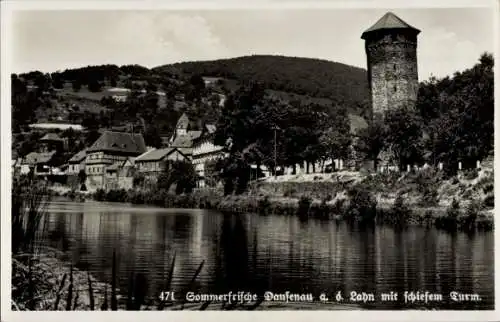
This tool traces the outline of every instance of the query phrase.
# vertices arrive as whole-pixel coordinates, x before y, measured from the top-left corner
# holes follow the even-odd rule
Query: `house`
[[[146,152],[135,159],[136,169],[147,178],[150,179],[156,179],[165,169],[168,161],[176,161],[189,160],[188,156],[186,156],[183,152],[176,148],[168,147],[169,148],[155,149]]]
[[[178,136],[170,145],[170,147],[172,147],[176,148],[190,158],[192,157],[193,151],[193,142],[200,137],[203,133],[202,131],[189,131],[186,135]]]
[[[191,130],[190,120],[184,112],[179,119],[176,125],[176,129],[170,141],[170,147],[178,148],[184,154],[191,158],[192,152],[193,141],[200,137],[205,132],[198,130]]]
[[[115,102],[126,102],[127,100],[127,96],[125,95],[113,95],[112,98]]]
[[[87,176],[88,187],[99,188],[105,187],[106,174],[105,169],[117,162],[124,162],[130,157],[137,157],[146,151],[146,147],[143,136],[141,134],[121,132],[105,131],[93,145],[86,151],[85,165],[85,169]]]
[[[186,113],[183,113],[177,122],[175,131],[173,136],[172,137],[172,141],[176,139],[175,138],[179,136],[186,135],[188,130],[190,129],[190,121]]]
[[[46,135],[42,137],[39,141],[40,146],[39,147],[39,152],[61,151],[64,149],[65,141],[61,138],[55,133],[47,133]]]
[[[37,123],[35,124],[31,124],[28,126],[32,129],[43,130],[53,130],[58,129],[62,131],[72,128],[75,131],[82,131],[84,130],[83,126],[78,124],[60,123]]]
[[[52,162],[53,158],[56,153],[54,150],[50,152],[32,152],[25,156],[22,162],[21,170],[21,174],[29,173],[29,171],[33,170],[34,175],[41,176],[46,175],[50,175],[52,172]]]
[[[128,190],[133,188],[133,182],[134,176],[136,172],[134,158],[130,157],[123,161],[119,161],[114,163],[105,169],[105,190],[118,189],[123,189]]]
[[[87,149],[85,149],[75,154],[68,162],[68,174],[72,175],[73,174],[78,174],[81,170],[85,170],[85,161]]]
[[[210,87],[215,85],[224,78],[216,77],[214,77],[202,76],[202,78],[206,87]]]
[[[18,158],[13,158],[12,161],[11,165],[12,167],[12,176],[15,177],[21,174],[22,166],[22,159]],[[28,170],[29,172],[29,169]]]
[[[206,124],[204,133],[193,140],[192,151],[192,162],[199,179],[197,185],[200,188],[213,184],[208,182],[207,178],[212,175],[211,170],[207,169],[208,162],[215,162],[220,159],[225,157],[224,146],[219,146],[214,144],[214,135],[216,128],[214,125]]]

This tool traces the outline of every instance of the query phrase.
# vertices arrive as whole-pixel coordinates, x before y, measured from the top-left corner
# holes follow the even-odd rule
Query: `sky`
[[[266,9],[213,10],[109,11],[15,11],[12,16],[12,72],[18,73],[36,70],[48,72],[89,65],[112,64],[139,64],[150,68],[176,62],[225,58],[256,54],[273,54],[290,56],[318,58],[366,68],[366,57],[361,34],[387,12],[391,11],[409,24],[421,30],[417,49],[419,81],[426,80],[431,76],[444,77],[473,66],[484,51],[494,52],[493,31],[494,23],[492,10],[487,8],[433,9],[342,9],[330,8],[326,9],[290,9],[286,10]]]

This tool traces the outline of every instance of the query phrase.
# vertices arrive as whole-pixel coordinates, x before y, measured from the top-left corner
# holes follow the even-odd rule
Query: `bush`
[[[468,169],[464,174],[464,178],[467,180],[472,180],[477,178],[479,174],[477,169]]]
[[[283,192],[284,197],[293,197],[297,192],[297,190],[293,188],[288,188],[290,189],[285,189],[284,194]]]
[[[302,196],[299,200],[297,213],[298,213],[299,216],[308,216],[309,214],[309,210],[311,206],[312,202],[312,200],[310,197],[306,196]]]
[[[483,206],[486,208],[494,208],[494,195],[490,194],[483,200]]]
[[[271,203],[268,196],[266,196],[262,199],[259,199],[258,204],[258,212],[261,214],[267,214],[269,211],[271,207]]]
[[[397,225],[405,225],[408,219],[411,214],[411,210],[407,204],[406,204],[402,194],[399,194],[396,198],[394,202],[393,206],[391,210],[392,213],[394,218],[394,223]]]
[[[486,195],[487,194],[494,191],[494,187],[493,183],[491,183],[487,184],[487,185],[483,187],[483,191]]]
[[[105,196],[105,200],[111,202],[126,202],[128,198],[127,197],[127,192],[123,189],[119,189],[121,190],[111,190],[107,192]]]
[[[422,197],[420,201],[420,204],[424,206],[434,206],[438,204],[439,202],[439,195],[436,187],[425,187],[422,193]]]
[[[134,175],[133,180],[133,187],[136,188],[142,186],[144,182],[145,178],[143,174],[142,173],[138,173]]]
[[[331,210],[328,204],[327,203],[331,198],[328,201],[328,198],[324,198],[326,199],[323,199],[320,205],[316,215],[322,218],[328,218]]]
[[[376,210],[377,202],[373,195],[370,191],[364,189],[355,188],[348,190],[349,201],[349,205],[345,214],[350,220],[358,221],[363,222],[374,222],[376,215]]]
[[[447,217],[451,219],[455,219],[455,220],[459,217],[460,213],[460,204],[458,200],[454,198],[447,210]]]
[[[93,196],[94,199],[98,201],[105,201],[107,196],[106,191],[105,193],[104,189],[98,188],[100,189],[97,189]]]
[[[474,230],[476,221],[479,213],[481,209],[479,202],[475,201],[473,201],[468,205],[464,219],[462,223],[462,228],[469,231]]]

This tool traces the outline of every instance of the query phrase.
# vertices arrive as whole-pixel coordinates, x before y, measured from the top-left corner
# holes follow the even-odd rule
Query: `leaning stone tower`
[[[365,40],[365,49],[367,57],[368,79],[371,94],[372,108],[374,115],[384,113],[389,110],[404,107],[410,108],[415,106],[418,89],[417,50],[417,36],[421,31],[411,26],[389,11],[371,27],[362,34],[361,38]]]

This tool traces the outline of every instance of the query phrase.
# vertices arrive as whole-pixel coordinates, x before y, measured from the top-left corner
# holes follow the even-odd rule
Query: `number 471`
[[[174,292],[168,291],[162,291],[160,294],[159,299],[162,301],[175,301],[175,299]]]

